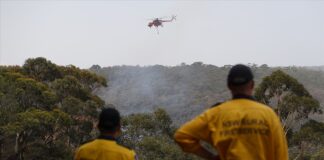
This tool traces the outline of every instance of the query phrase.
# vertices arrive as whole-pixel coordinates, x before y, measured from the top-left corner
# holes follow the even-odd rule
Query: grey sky
[[[176,65],[184,62],[188,64],[198,61],[219,66],[227,64],[245,63],[268,64],[272,66],[283,66],[294,65],[305,66],[324,65],[324,0],[300,0],[272,1],[274,0],[252,1],[245,0],[237,1],[219,1],[215,0],[205,1],[189,1],[185,0],[179,1],[107,1],[73,0],[69,1],[57,0],[27,0],[23,1],[11,0],[0,0],[0,65],[11,65],[15,64],[22,65],[27,58],[40,56],[45,57],[55,63],[62,65],[72,64],[83,68],[87,68],[94,64],[98,64],[102,66],[123,65],[152,65],[156,64],[169,65]],[[154,28],[148,28],[147,24],[150,18],[168,16],[177,15],[177,21],[172,23],[165,23],[158,36]]]

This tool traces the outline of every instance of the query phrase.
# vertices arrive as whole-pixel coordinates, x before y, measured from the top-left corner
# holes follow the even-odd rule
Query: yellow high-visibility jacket
[[[231,100],[209,109],[197,117],[183,125],[182,127],[177,130],[174,136],[175,140],[184,151],[193,153],[202,147],[199,142],[202,140],[210,143],[219,153],[221,160],[288,160],[288,149],[286,140],[281,123],[275,112],[269,107],[250,99],[244,98],[239,98]]]
[[[75,155],[75,160],[137,160],[135,152],[117,144],[115,140],[111,139],[106,139],[100,138],[92,141],[81,146],[77,151]]]

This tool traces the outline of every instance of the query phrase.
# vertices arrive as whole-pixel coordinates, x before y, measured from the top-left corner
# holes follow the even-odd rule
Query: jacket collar
[[[99,135],[97,139],[101,139],[106,140],[116,141],[116,138],[112,136],[104,135],[100,135],[100,137]]]
[[[245,99],[254,100],[255,101],[256,100],[253,96],[241,94],[237,94],[232,96],[234,97],[231,99],[241,99],[241,98]]]

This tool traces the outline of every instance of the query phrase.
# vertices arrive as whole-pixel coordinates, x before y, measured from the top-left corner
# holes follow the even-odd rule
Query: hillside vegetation
[[[52,63],[44,58],[37,58],[35,59],[28,59],[23,66],[0,66],[0,160],[4,159],[21,160],[27,159],[30,160],[72,159],[74,150],[82,143],[92,138],[95,133],[93,125],[97,118],[97,110],[104,107],[105,102],[91,92],[100,87],[106,86],[106,79],[86,70],[82,70],[74,66],[59,66]]]
[[[212,65],[207,65],[200,62],[197,62],[190,65],[182,64],[178,66],[171,67],[158,65],[142,67],[138,66],[120,66],[106,67],[102,68],[97,65],[91,66],[91,70],[108,79],[108,87],[99,90],[98,95],[108,103],[116,105],[120,109],[123,114],[137,113],[142,112],[151,112],[156,108],[161,107],[167,110],[174,122],[179,125],[187,120],[200,113],[205,109],[218,102],[222,102],[231,98],[228,90],[226,86],[226,80],[227,74],[231,66],[229,65],[220,67]],[[320,101],[322,107],[324,102],[324,71],[307,67],[269,67],[266,65],[256,66],[258,65],[250,65],[255,75],[256,86],[261,82],[263,77],[270,75],[274,71],[279,69],[298,80],[310,93],[314,98]],[[313,118],[323,121],[324,119],[317,115],[312,115]]]
[[[104,107],[115,107],[110,105],[105,105],[105,102],[95,94],[98,89],[102,87],[106,87],[107,82],[106,79],[84,69],[80,69],[72,65],[66,66],[59,66],[44,58],[27,59],[23,66],[0,66],[0,160],[71,160],[77,148],[81,145],[96,138],[99,134],[96,127],[99,111]],[[161,109],[157,109],[152,113],[133,114],[122,118],[123,122],[123,129],[124,133],[118,142],[135,150],[139,158],[143,160],[168,160],[166,159],[192,160],[197,159],[193,156],[184,154],[181,150],[174,142],[172,137],[175,129],[171,119],[165,110]]]
[[[183,64],[179,66],[170,67],[158,65],[142,67],[138,66],[118,66],[102,68],[96,64],[89,69],[105,77],[109,80],[107,88],[102,88],[97,92],[100,97],[110,104],[116,105],[121,112],[129,117],[135,116],[138,124],[134,126],[147,124],[145,120],[141,122],[137,120],[143,115],[149,114],[158,108],[164,108],[169,114],[174,126],[178,126],[184,122],[199,114],[204,110],[210,108],[213,104],[225,101],[231,98],[228,90],[226,86],[226,78],[231,65],[219,67],[196,62],[190,65]],[[290,158],[298,160],[309,160],[324,159],[324,136],[323,109],[324,83],[324,72],[318,67],[269,67],[266,65],[250,65],[251,68],[255,75],[256,87],[255,95],[258,101],[270,105],[278,115],[281,120],[288,141]],[[144,136],[146,141],[157,145],[161,143],[158,138]],[[136,142],[129,145],[138,148],[137,144],[141,144],[145,141],[137,141],[136,138],[124,142]],[[134,134],[142,133],[142,129]],[[144,153],[149,153],[153,147]],[[146,157],[151,154],[143,154]],[[158,146],[163,150],[164,147]],[[164,139],[163,142],[169,142]]]
[[[199,158],[191,155],[184,154],[172,139],[175,130],[180,124],[197,115],[215,103],[230,99],[230,95],[226,87],[226,76],[231,66],[218,67],[197,62],[191,65],[183,64],[179,66],[169,67],[157,65],[144,67],[134,66],[119,66],[103,68],[95,64],[90,70],[78,68],[72,65],[66,66],[59,66],[44,58],[26,59],[24,66],[0,66],[0,160],[65,160],[72,159],[74,153],[78,146],[96,138],[99,134],[96,128],[98,112],[104,107],[114,107],[120,110],[122,114],[123,134],[117,142],[123,145],[134,149],[140,159],[147,160],[168,160],[172,159],[183,160],[194,160]],[[259,101],[271,105],[282,120],[289,144],[290,157],[296,159],[324,159],[324,125],[321,113],[323,107],[324,75],[322,70],[299,67],[271,68],[265,65],[260,66],[250,65],[255,74],[257,84],[256,97]]]

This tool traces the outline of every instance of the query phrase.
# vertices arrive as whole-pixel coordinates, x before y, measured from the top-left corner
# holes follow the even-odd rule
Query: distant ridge
[[[319,71],[324,71],[324,65],[320,66],[310,66],[306,67],[306,68]]]
[[[230,95],[226,87],[226,76],[231,65],[226,65],[221,67],[204,64],[200,62],[196,62],[190,65],[184,64],[172,67],[159,65],[149,66],[115,66],[102,68],[96,64],[89,69],[107,78],[109,86],[98,91],[98,95],[108,103],[114,104],[124,114],[128,114],[142,112],[150,112],[158,107],[162,107],[168,111],[175,123],[181,123],[200,113],[211,105],[220,102],[230,99]],[[268,67],[266,64],[259,66],[252,64],[251,67],[254,73],[256,84],[259,84],[264,76],[270,75],[275,70],[280,69],[292,76],[302,83],[313,96],[320,101],[323,107],[324,101],[322,97],[324,97],[324,66],[312,67],[299,67],[295,66],[281,67]]]

